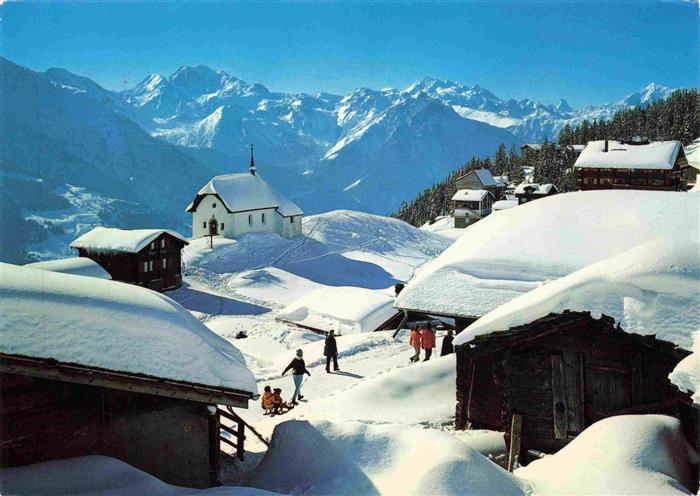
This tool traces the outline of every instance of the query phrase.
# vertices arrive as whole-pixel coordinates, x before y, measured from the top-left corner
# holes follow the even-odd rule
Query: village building
[[[485,190],[491,192],[496,200],[501,198],[508,184],[500,181],[496,182],[489,169],[476,169],[465,174],[459,177],[455,180],[456,190]]]
[[[0,296],[5,303],[0,309],[2,332],[0,347],[0,457],[1,467],[18,467],[53,460],[91,455],[115,457],[172,485],[200,488],[218,485],[222,431],[235,433],[225,441],[237,446],[238,455],[243,455],[244,422],[230,408],[245,408],[257,392],[255,380],[239,350],[215,334],[174,301],[139,287],[100,279],[0,264]]]
[[[682,144],[678,141],[662,141],[654,142],[639,139],[630,141],[603,140],[589,142],[574,165],[579,190],[612,189],[638,189],[676,191],[685,189],[683,177],[689,167]]]
[[[584,267],[660,237],[673,237],[681,234],[700,239],[698,216],[700,209],[700,195],[677,192],[660,196],[654,191],[638,191],[633,194],[622,191],[606,190],[584,194],[570,193],[555,195],[546,201],[530,202],[527,207],[512,208],[506,213],[493,214],[470,227],[469,236],[459,238],[437,258],[417,269],[396,299],[395,307],[404,311],[409,322],[416,313],[453,319],[456,328],[463,329],[493,310],[513,299],[534,289],[546,282],[558,279]]]
[[[539,143],[529,143],[521,145],[520,149],[521,151],[521,155],[526,161],[532,159],[536,157],[538,152],[542,149],[543,144]],[[580,155],[585,148],[586,145],[580,144],[566,145],[554,144],[555,148],[558,150],[565,148],[573,151],[576,155]]]
[[[494,194],[490,191],[484,190],[475,190],[463,189],[457,191],[452,198],[452,215],[454,219],[454,228],[464,228],[473,223],[485,217],[491,213],[492,205],[495,200]]]
[[[699,246],[697,240],[678,238],[650,242],[542,286],[511,301],[487,314],[463,331],[455,340],[457,359],[457,428],[486,428],[505,432],[513,454],[522,457],[531,449],[547,453],[555,452],[596,421],[615,415],[662,413],[680,418],[691,442],[697,444],[698,411],[693,409],[689,395],[680,393],[669,380],[669,375],[681,360],[688,356],[694,331],[700,323],[700,297],[697,293],[697,276],[700,272]],[[636,308],[630,308],[629,298],[635,298]],[[669,313],[675,314],[673,323],[669,322]],[[516,435],[510,428],[515,423]]]
[[[254,160],[252,144],[249,173],[240,173],[216,176],[200,189],[192,202],[187,206],[186,211],[192,214],[192,238],[217,235],[229,238],[234,238],[242,234],[252,232],[271,232],[288,239],[301,234],[303,211],[295,204],[276,191],[258,175]]]
[[[513,194],[517,201],[518,206],[519,205],[559,193],[558,188],[554,185],[549,183],[543,184],[523,182],[516,187]]]
[[[91,259],[102,267],[114,280],[134,284],[158,291],[173,289],[180,287],[182,283],[181,266],[181,252],[183,247],[188,244],[187,240],[175,231],[158,229],[123,229],[102,227],[98,226],[73,241],[70,246],[77,249],[79,257],[85,257]]]

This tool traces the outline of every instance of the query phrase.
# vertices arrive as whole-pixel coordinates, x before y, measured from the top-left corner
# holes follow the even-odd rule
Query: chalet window
[[[203,228],[205,229],[207,228],[207,224],[205,220],[203,223]]]
[[[224,224],[223,221],[220,225],[220,228],[223,232],[224,228]]]
[[[148,262],[146,261],[144,262],[143,263],[143,272],[148,272]]]
[[[165,248],[165,238],[162,238],[160,242],[160,246],[161,248]]]
[[[166,269],[167,267],[167,258],[163,258],[162,261],[162,269]]]
[[[249,226],[252,226],[253,224],[253,218],[252,214],[249,214],[248,217],[248,222]]]
[[[660,179],[650,179],[649,182],[650,185],[657,186],[662,186],[664,185],[664,181]]]
[[[155,249],[155,241],[150,244],[150,248],[151,250]]]
[[[646,181],[645,178],[632,178],[631,183],[632,185],[637,186],[642,186],[646,185]]]
[[[216,208],[216,205],[218,204],[214,203],[212,204],[212,208]]]
[[[294,216],[290,217],[290,223],[294,223],[294,217],[292,217]]]
[[[152,260],[148,262],[149,264],[149,271],[153,271],[154,269],[154,265],[153,260]]]
[[[262,212],[261,217],[262,224],[265,224],[266,222],[266,220],[265,213],[263,213]]]

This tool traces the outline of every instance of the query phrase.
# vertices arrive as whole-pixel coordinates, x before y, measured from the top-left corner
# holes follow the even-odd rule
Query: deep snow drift
[[[700,243],[691,239],[677,238],[652,241],[587,267],[544,285],[512,300],[482,317],[457,336],[455,345],[467,343],[476,336],[505,330],[532,322],[551,313],[562,313],[567,310],[590,312],[595,319],[604,314],[615,319],[625,331],[644,335],[651,334],[689,349],[692,344],[692,332],[700,326]]]
[[[254,486],[290,494],[321,495],[333,494],[338,495],[421,495],[430,494],[453,495],[524,495],[519,480],[447,433],[400,425],[371,425],[359,422],[332,423],[328,422],[289,421],[275,427],[270,449],[253,473],[251,481]]]
[[[556,495],[629,494],[644,495],[691,494],[685,487],[690,487],[690,462],[697,457],[683,435],[679,421],[671,417],[659,415],[625,415],[604,419],[590,426],[559,452],[515,471],[515,475],[534,485],[534,494]]]
[[[104,279],[111,279],[110,274],[96,262],[89,258],[83,257],[70,258],[31,263],[24,266],[29,268],[82,276],[94,277]]]
[[[568,193],[551,196],[491,215],[466,229],[463,236],[435,260],[420,268],[397,299],[396,307],[450,315],[482,316],[506,302],[544,283],[657,238],[700,238],[700,196],[686,193],[651,191],[620,191],[608,190]]]
[[[0,263],[0,329],[2,336],[0,351],[7,354],[50,359],[118,371],[137,373],[198,384],[242,390],[255,394],[257,390],[255,380],[240,351],[228,341],[216,335],[178,304],[164,295],[136,286],[101,279],[57,273]]]
[[[159,496],[273,496],[277,494],[258,489],[243,487],[219,487],[203,490],[199,490],[169,485],[150,475],[117,459],[103,456],[86,456],[50,461],[26,466],[0,469],[0,488],[3,494],[9,494],[21,496],[75,495],[92,496],[134,496],[138,495]]]

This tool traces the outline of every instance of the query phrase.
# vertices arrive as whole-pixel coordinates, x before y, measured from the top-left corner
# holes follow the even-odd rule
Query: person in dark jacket
[[[338,362],[337,358],[338,358],[337,344],[335,339],[334,330],[330,330],[325,340],[324,349],[324,355],[326,358],[326,372],[330,374],[330,365],[332,359],[335,371],[339,371]]]
[[[447,334],[443,339],[441,347],[441,352],[440,356],[443,356],[454,353],[453,338],[453,332],[450,328],[447,333]]]
[[[299,348],[296,352],[296,356],[284,370],[281,375],[283,375],[291,369],[293,374],[293,378],[295,386],[295,390],[292,399],[291,404],[298,405],[297,399],[301,400],[305,397],[301,393],[301,387],[303,380],[303,374],[306,374],[310,376],[310,372],[306,369],[304,360],[303,359],[303,351]]]

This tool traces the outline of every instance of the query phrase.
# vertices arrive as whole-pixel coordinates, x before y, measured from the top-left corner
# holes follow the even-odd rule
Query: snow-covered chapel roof
[[[625,331],[646,335],[655,334],[657,338],[672,342],[689,350],[692,345],[692,334],[700,325],[700,245],[696,239],[680,237],[657,239],[586,267],[557,280],[548,283],[508,302],[483,316],[458,335],[454,344],[468,343],[477,336],[510,329],[533,322],[552,313],[560,314],[566,311],[590,312],[594,318],[606,315],[615,319]]]
[[[116,252],[137,253],[144,249],[147,245],[159,237],[161,234],[166,233],[178,239],[187,244],[187,239],[175,231],[160,229],[127,229],[111,228],[98,226],[73,241],[70,245],[73,248],[85,249],[92,252]]]
[[[465,229],[465,234],[437,258],[419,267],[397,298],[395,306],[404,309],[451,316],[480,317],[510,300],[545,283],[658,238],[694,237],[700,240],[700,195],[679,192],[602,190],[557,194],[491,215]]]
[[[255,380],[240,351],[227,341],[211,331],[185,309],[166,296],[137,286],[100,279],[63,274],[2,263],[0,270],[0,353],[43,359],[119,372],[137,374],[213,387],[227,388],[252,394],[257,392]]]
[[[608,151],[604,152],[606,140],[590,141],[576,161],[574,168],[652,169],[663,170],[673,169],[682,146],[679,141],[661,141],[644,144],[632,144],[608,139]]]
[[[303,215],[303,211],[295,204],[274,189],[258,175],[247,173],[232,174],[216,176],[200,189],[195,199],[188,206],[186,211],[190,212],[195,211],[205,195],[217,195],[230,212],[236,212],[262,209],[275,208],[284,217]]]

